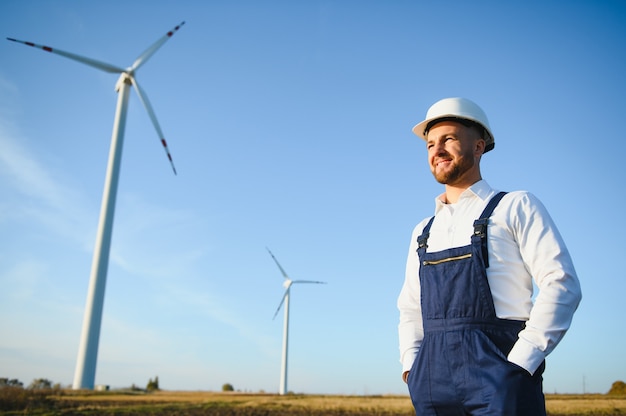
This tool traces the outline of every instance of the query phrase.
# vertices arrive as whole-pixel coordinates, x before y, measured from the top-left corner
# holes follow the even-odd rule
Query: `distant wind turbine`
[[[268,251],[271,256],[280,270],[285,280],[283,285],[286,289],[279,305],[274,315],[273,320],[276,316],[284,302],[284,317],[283,340],[282,356],[281,375],[279,389],[279,394],[283,395],[287,393],[287,372],[288,350],[289,318],[290,291],[292,284],[299,283],[326,284],[326,282],[305,280],[291,280],[288,276],[271,251],[267,248]]]
[[[57,49],[11,38],[6,39],[20,43],[62,56],[96,68],[109,73],[121,74],[115,86],[118,98],[102,201],[98,230],[93,257],[90,281],[86,304],[82,331],[73,386],[74,389],[94,389],[94,384],[104,297],[117,190],[125,127],[129,96],[130,84],[134,87],[153,124],[175,175],[176,171],[165,139],[148,98],[137,82],[135,72],[185,23],[183,22],[158,40],[138,57],[131,66],[125,69],[117,66]]]

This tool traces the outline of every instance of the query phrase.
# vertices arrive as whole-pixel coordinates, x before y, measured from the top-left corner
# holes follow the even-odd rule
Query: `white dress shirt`
[[[553,350],[570,326],[573,314],[581,299],[581,288],[569,253],[553,221],[542,203],[533,195],[523,190],[506,194],[492,213],[487,230],[489,266],[487,276],[498,318],[526,321],[526,326],[519,334],[518,340],[508,355],[508,360],[522,367],[532,375],[547,355]],[[444,204],[443,194],[436,199],[435,218],[431,227],[427,251],[434,252],[470,244],[474,220],[478,218],[489,201],[497,192],[488,185],[486,181],[481,180],[463,192],[456,204]],[[420,300],[419,263],[416,240],[430,218],[426,218],[416,226],[412,234],[406,267],[405,280],[397,302],[400,313],[399,334],[400,360],[404,371],[410,371],[424,335]],[[533,281],[537,291],[533,300]]]

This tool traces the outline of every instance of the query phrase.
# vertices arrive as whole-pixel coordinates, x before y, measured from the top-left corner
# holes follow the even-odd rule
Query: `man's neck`
[[[479,178],[471,183],[462,184],[458,185],[454,185],[446,184],[445,187],[445,197],[444,195],[445,200],[444,202],[448,204],[452,204],[457,203],[462,193],[469,188],[474,184],[483,178]]]

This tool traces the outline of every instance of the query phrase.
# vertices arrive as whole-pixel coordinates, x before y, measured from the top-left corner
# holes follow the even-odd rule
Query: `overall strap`
[[[488,259],[487,236],[487,227],[489,218],[500,201],[504,196],[508,192],[500,192],[491,199],[478,219],[474,221],[474,236],[481,238],[481,244],[484,264],[486,269],[489,267]]]
[[[430,229],[435,217],[434,216],[430,218],[430,219],[426,226],[424,228],[421,235],[417,238],[418,246],[418,250],[424,248],[424,250],[427,246],[427,241],[429,237],[429,233]]]

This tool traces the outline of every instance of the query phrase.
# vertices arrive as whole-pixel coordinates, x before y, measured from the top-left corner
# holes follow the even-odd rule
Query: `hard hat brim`
[[[413,133],[422,139],[427,140],[427,134],[429,129],[440,120],[442,121],[452,121],[455,119],[464,120],[468,120],[480,126],[484,129],[486,138],[484,137],[486,144],[484,153],[485,153],[491,150],[495,147],[495,142],[492,134],[489,128],[479,121],[468,117],[462,117],[457,114],[440,114],[435,117],[428,118],[417,124],[412,129]]]

